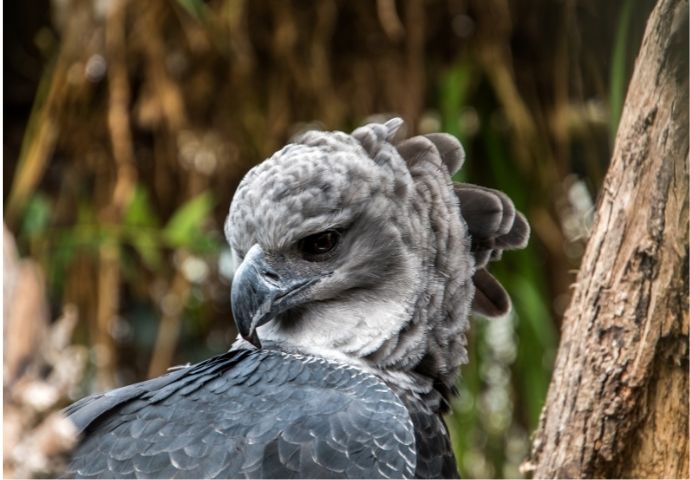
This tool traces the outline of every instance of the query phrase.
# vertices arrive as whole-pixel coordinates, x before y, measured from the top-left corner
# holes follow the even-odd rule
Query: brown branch
[[[187,127],[187,113],[185,108],[184,97],[181,87],[169,74],[166,64],[166,60],[170,50],[164,43],[164,33],[162,29],[166,17],[169,13],[166,2],[158,1],[142,2],[142,16],[139,25],[145,36],[142,40],[147,66],[147,80],[157,100],[167,126],[169,130],[175,133]]]
[[[107,117],[114,159],[116,164],[116,181],[112,196],[112,202],[111,206],[114,210],[113,214],[118,216],[129,200],[136,181],[137,174],[134,164],[134,155],[129,112],[130,94],[126,55],[126,47],[125,26],[127,2],[123,0],[114,6],[109,14],[106,25],[106,50],[110,65],[108,69],[109,102]]]
[[[116,4],[109,13],[106,23],[105,38],[107,56],[110,64],[108,71],[109,103],[107,119],[116,171],[116,178],[111,199],[101,212],[101,221],[106,224],[118,224],[135,188],[137,173],[135,166],[129,112],[130,92],[126,58],[126,46],[125,27],[127,2],[123,1]],[[101,388],[113,388],[116,384],[116,348],[112,333],[119,306],[120,276],[120,257],[119,246],[113,242],[106,242],[100,247],[99,256],[97,322],[95,337],[98,371],[98,378]]]
[[[523,466],[536,477],[641,478],[688,478],[688,47],[688,2],[683,0],[660,0],[650,18],[626,100],[610,168],[606,177],[593,231],[577,280],[572,302],[564,318],[562,338],[552,381],[529,463]]]
[[[182,271],[178,269],[167,293],[162,297],[162,315],[156,340],[149,366],[148,374],[149,379],[162,374],[172,365],[174,352],[178,342],[181,326],[183,309],[188,299],[190,291],[190,286]],[[179,253],[184,256],[180,250]]]
[[[87,52],[84,48],[92,31],[91,24],[91,9],[79,7],[79,12],[68,16],[63,34],[63,40],[53,65],[46,68],[39,86],[17,161],[18,165],[9,194],[5,214],[5,221],[10,227],[14,228],[28,199],[41,180],[58,141],[63,113],[67,111],[76,94],[84,92],[77,91],[69,80],[70,71]]]
[[[384,31],[390,40],[394,42],[397,42],[401,40],[405,34],[405,30],[399,17],[394,0],[377,0],[377,13],[379,21]]]

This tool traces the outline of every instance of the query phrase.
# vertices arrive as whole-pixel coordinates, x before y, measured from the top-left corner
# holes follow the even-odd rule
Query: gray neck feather
[[[467,361],[466,333],[474,288],[471,279],[474,269],[473,261],[469,251],[469,238],[464,221],[461,216],[457,199],[452,191],[448,172],[437,156],[430,155],[409,167],[414,183],[414,190],[409,198],[407,225],[409,235],[405,235],[409,252],[419,258],[419,271],[414,273],[420,281],[417,291],[409,301],[414,307],[398,333],[384,342],[381,347],[366,358],[369,362],[381,369],[415,372],[431,379],[443,389],[452,389],[460,366]]]

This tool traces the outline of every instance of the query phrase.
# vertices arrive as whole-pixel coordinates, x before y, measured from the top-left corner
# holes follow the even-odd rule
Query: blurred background
[[[5,232],[5,389],[12,388],[33,353],[40,350],[45,364],[35,377],[45,379],[71,372],[44,409],[57,408],[84,395],[161,374],[171,365],[197,361],[227,349],[235,336],[229,300],[228,253],[222,234],[223,221],[238,182],[247,171],[305,128],[350,130],[380,114],[399,113],[407,122],[409,134],[446,131],[462,139],[468,159],[458,179],[505,190],[529,219],[534,234],[527,250],[507,254],[491,269],[512,295],[515,313],[501,320],[472,319],[469,364],[463,368],[453,414],[447,418],[463,477],[518,477],[545,397],[558,340],[559,325],[587,238],[597,194],[607,167],[626,89],[652,0],[322,0],[318,2],[252,0],[31,0],[4,3],[4,96],[3,189]],[[20,324],[30,332],[22,350],[7,329]],[[21,282],[13,264],[31,265],[33,287]],[[46,334],[36,335],[32,322],[39,316]],[[69,350],[71,370],[58,366]]]

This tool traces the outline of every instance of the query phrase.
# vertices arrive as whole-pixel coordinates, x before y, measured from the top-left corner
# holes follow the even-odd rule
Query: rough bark
[[[566,315],[554,373],[529,462],[524,467],[536,477],[667,477],[688,478],[688,53],[688,1],[660,0],[650,16],[627,96],[612,160],[597,207],[597,216]]]

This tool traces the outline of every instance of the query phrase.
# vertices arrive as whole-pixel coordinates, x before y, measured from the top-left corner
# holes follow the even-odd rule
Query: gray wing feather
[[[219,478],[223,477],[282,478],[413,477],[416,464],[414,430],[407,410],[394,393],[377,378],[358,369],[328,361],[267,350],[245,351],[229,353],[158,379],[84,401],[66,410],[83,426],[84,437],[73,456],[67,475],[78,477]]]
[[[181,371],[177,371],[150,381],[131,385],[114,390],[103,394],[99,394],[86,397],[76,402],[63,410],[63,413],[70,418],[77,428],[79,433],[82,433],[91,423],[95,419],[126,402],[137,398],[151,389],[156,389],[161,388],[177,380],[181,375]]]
[[[415,430],[415,436],[417,455],[417,461],[415,477],[420,478],[459,478],[456,464],[447,429],[439,412],[443,410],[440,405],[443,400],[439,392],[434,390],[421,397],[399,388],[393,387],[396,392],[409,411]]]

